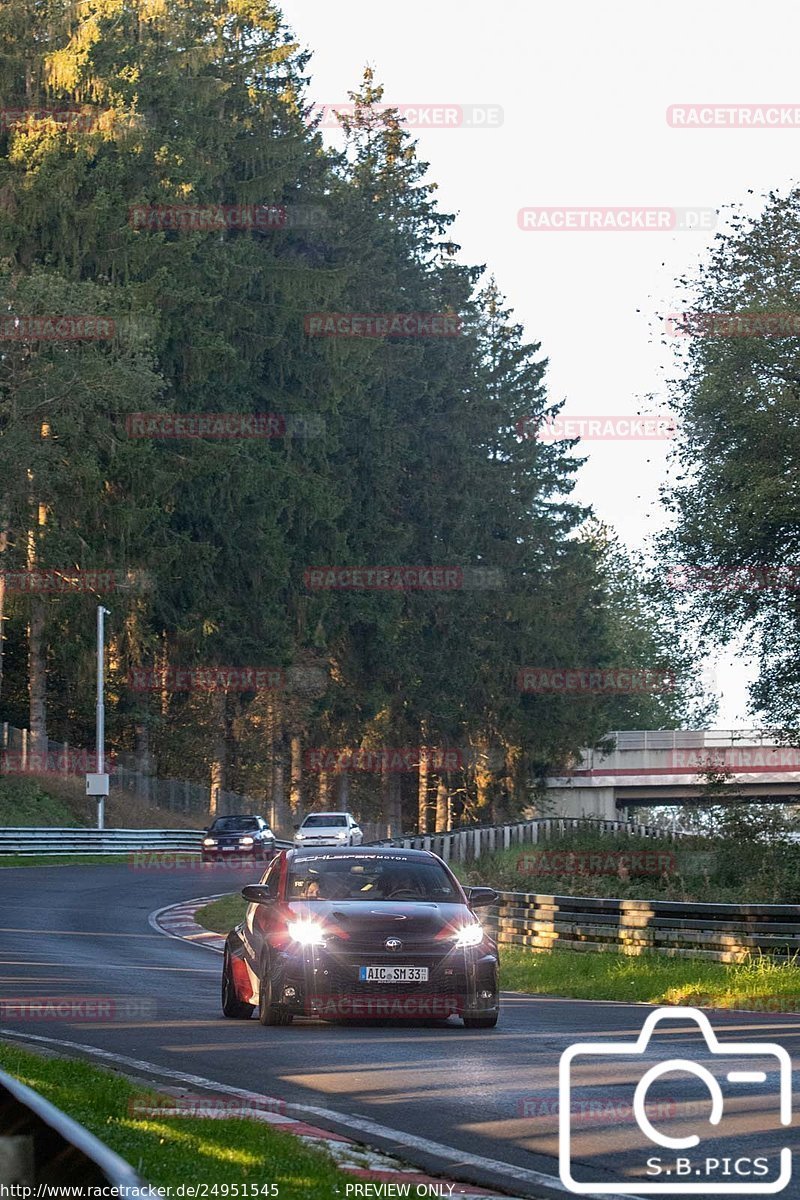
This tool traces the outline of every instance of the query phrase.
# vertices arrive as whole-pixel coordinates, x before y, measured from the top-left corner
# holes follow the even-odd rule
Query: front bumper
[[[452,1015],[485,1017],[499,1010],[497,955],[493,950],[451,950],[447,955],[418,953],[400,957],[370,950],[344,954],[326,949],[291,947],[273,956],[273,994],[280,1007],[293,1014],[330,1018],[386,1019],[445,1018]],[[358,968],[365,965],[428,966],[429,981],[421,983],[381,983],[361,981],[358,977]]]
[[[347,839],[330,838],[293,840],[293,845],[295,849],[342,848],[346,848],[348,844]]]
[[[257,858],[268,857],[273,857],[276,852],[274,844],[258,844],[251,846],[207,847],[201,847],[201,853],[204,860],[224,861],[226,859],[233,859],[245,857]]]

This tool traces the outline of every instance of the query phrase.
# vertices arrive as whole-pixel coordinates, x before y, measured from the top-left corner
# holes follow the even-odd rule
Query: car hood
[[[315,919],[327,927],[335,928],[357,939],[370,935],[393,936],[411,939],[435,937],[439,933],[474,922],[477,918],[464,903],[372,901],[317,901],[293,900],[286,905],[295,918]]]
[[[295,838],[301,834],[303,838],[323,835],[326,836],[334,836],[341,833],[348,835],[350,831],[339,825],[337,826],[319,826],[307,827],[297,831]]]

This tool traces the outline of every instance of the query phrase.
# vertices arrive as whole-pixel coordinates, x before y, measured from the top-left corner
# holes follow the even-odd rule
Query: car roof
[[[332,855],[344,857],[367,857],[396,858],[408,861],[429,861],[433,859],[438,861],[437,856],[426,850],[405,849],[401,847],[389,846],[331,847],[314,847],[310,846],[294,848],[286,851],[288,857],[294,858],[309,856]]]
[[[221,814],[214,818],[216,820],[239,819],[265,819],[259,814],[246,813],[246,814],[236,813],[230,814]]]
[[[351,815],[348,810],[338,810],[334,811],[329,811],[316,812],[307,813],[303,819],[304,821],[310,817],[321,817],[344,816]]]

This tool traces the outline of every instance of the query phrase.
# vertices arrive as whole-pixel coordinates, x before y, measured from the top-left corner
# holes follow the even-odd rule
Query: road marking
[[[199,973],[216,976],[219,974],[218,969],[159,966],[151,966],[143,964],[115,964],[103,963],[102,971],[115,970],[133,972],[147,971],[189,973]],[[30,966],[53,967],[60,970],[68,969],[85,971],[86,963],[74,963],[52,962],[33,960],[10,960],[0,959],[0,965]]]
[[[64,936],[112,937],[116,939],[121,938],[144,938],[151,939],[157,935],[151,934],[126,933],[48,929],[28,929],[12,927],[0,927],[0,932],[7,932],[31,935],[48,934],[56,934]]]
[[[330,1121],[363,1134],[377,1136],[436,1157],[453,1166],[473,1167],[541,1186],[569,1196],[574,1196],[574,1191],[563,1184],[559,1178],[537,1171],[477,1155],[466,1154],[452,1147],[407,1133],[392,1129],[368,1118],[362,1118],[313,1105],[283,1102],[277,1098],[220,1083],[194,1074],[161,1067],[155,1064],[88,1045],[0,1027],[0,1036],[18,1040],[68,1048],[111,1062],[154,1075],[241,1098],[282,1105],[285,1110]],[[624,1197],[607,1193],[586,1195],[586,1200],[643,1200],[639,1197],[628,1195]]]

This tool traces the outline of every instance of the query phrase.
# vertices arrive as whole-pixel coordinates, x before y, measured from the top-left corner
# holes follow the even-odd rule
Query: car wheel
[[[491,1015],[476,1017],[463,1017],[463,1024],[466,1029],[484,1029],[493,1028],[497,1025],[499,1014],[496,1013]]]
[[[271,975],[268,963],[263,967],[259,985],[259,993],[258,1016],[259,1021],[262,1026],[282,1026],[291,1024],[293,1016],[273,1004],[273,992]]]
[[[226,945],[224,953],[222,977],[222,1010],[225,1017],[231,1019],[250,1019],[254,1011],[254,1006],[240,1001],[237,995],[232,970],[230,951]]]

